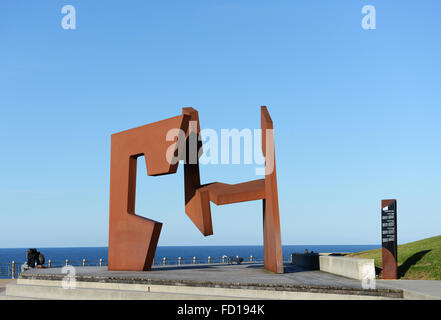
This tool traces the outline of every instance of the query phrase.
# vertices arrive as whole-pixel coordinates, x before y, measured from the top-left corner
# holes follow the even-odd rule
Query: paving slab
[[[30,298],[17,297],[13,296],[8,296],[5,294],[6,288],[7,285],[16,283],[16,280],[12,279],[0,279],[0,300],[34,300]]]
[[[14,281],[13,279],[0,279],[0,294],[4,293],[7,283],[8,284]]]
[[[404,290],[405,296],[410,299],[432,299],[441,300],[441,281],[437,280],[379,280],[378,282],[381,284],[385,284],[393,288]]]

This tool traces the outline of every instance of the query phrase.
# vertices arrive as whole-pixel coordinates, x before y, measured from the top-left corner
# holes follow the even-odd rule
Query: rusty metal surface
[[[165,156],[167,149],[173,145],[173,141],[167,142],[165,138],[168,131],[176,127],[187,131],[189,116],[182,115],[112,135],[111,142],[110,202],[109,206],[109,250],[108,254],[109,270],[150,270],[162,226],[162,223],[136,215],[135,209],[137,158],[143,155],[145,156],[148,175],[159,175],[175,173],[179,164],[172,165],[168,162]]]
[[[262,149],[265,156],[265,179],[258,180],[232,185],[217,182],[202,186],[200,182],[199,158],[202,153],[202,145],[198,138],[200,134],[199,112],[192,108],[183,108],[183,115],[112,135],[110,202],[109,251],[109,270],[150,270],[162,225],[158,222],[137,216],[134,211],[136,190],[136,171],[137,157],[145,154],[148,175],[160,175],[176,173],[178,164],[171,165],[167,162],[166,152],[171,148],[178,151],[182,146],[174,141],[166,142],[167,131],[177,128],[185,132],[184,174],[185,186],[185,212],[204,236],[213,235],[210,201],[220,205],[263,199],[264,250],[264,265],[267,270],[277,273],[284,273],[280,228],[279,212],[273,129],[273,123],[266,107],[261,107]],[[197,141],[197,148],[192,148],[192,141]]]
[[[265,194],[263,219],[264,235],[264,265],[266,269],[278,273],[283,273],[283,260],[281,240],[279,212],[278,190],[277,181],[275,157],[275,146],[273,130],[274,129],[272,120],[266,107],[262,107],[261,111],[262,131],[262,148],[265,159],[265,169],[266,173],[265,180]]]

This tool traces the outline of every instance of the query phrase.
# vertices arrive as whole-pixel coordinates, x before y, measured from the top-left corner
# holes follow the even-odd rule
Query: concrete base
[[[233,300],[237,299],[244,300],[258,300],[263,299],[268,300],[281,299],[298,300],[376,300],[392,299],[381,296],[368,296],[348,294],[317,293],[311,292],[280,291],[247,289],[238,289],[182,286],[148,285],[115,283],[81,282],[77,282],[76,288],[68,289],[64,289],[61,281],[49,280],[36,280],[18,279],[17,283],[8,285],[6,291],[6,296],[45,299],[88,300]]]
[[[21,274],[16,283],[7,285],[6,295],[47,299],[164,299],[172,300],[227,299],[328,299],[336,300],[341,299],[388,299],[403,298],[402,290],[392,289],[386,285],[381,285],[373,289],[364,289],[361,282],[318,271],[310,271],[287,264],[285,266],[285,274],[276,274],[266,271],[260,263],[248,263],[240,265],[213,264],[205,265],[174,267],[157,267],[149,272],[112,272],[103,267],[75,267],[74,289],[63,289],[63,281],[67,275],[62,273],[63,269],[59,268],[29,270]]]
[[[375,279],[375,270],[374,259],[364,259],[350,258],[334,256],[320,256],[319,259],[320,266],[320,270],[323,271],[350,278],[359,280],[370,279]]]
[[[22,297],[26,298],[74,300],[211,300],[236,299],[233,297],[228,297],[216,295],[192,293],[181,293],[171,291],[167,292],[166,288],[157,290],[146,286],[130,285],[121,286],[117,284],[102,284],[94,282],[89,283],[85,282],[78,283],[76,288],[64,289],[60,281],[47,280],[27,280],[25,281],[20,281],[16,284],[8,285],[6,289],[6,296]]]

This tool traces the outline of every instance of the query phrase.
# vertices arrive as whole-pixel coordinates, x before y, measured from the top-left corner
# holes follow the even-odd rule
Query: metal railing
[[[0,264],[0,278],[12,278],[12,269],[11,264]]]
[[[210,256],[206,258],[194,257],[180,257],[176,258],[172,257],[164,257],[160,258],[156,257],[153,262],[153,266],[173,266],[203,264],[228,264],[230,257],[226,256],[218,257],[212,257]],[[244,259],[242,263],[264,263],[264,257],[255,257],[251,256],[247,258],[240,257]],[[287,256],[283,257],[283,262],[291,262],[291,256]]]
[[[194,256],[195,257],[164,257],[160,258],[156,257],[153,262],[153,266],[174,266],[204,264],[228,264],[230,257],[226,256],[218,257],[210,257],[202,258]],[[64,267],[68,265],[80,267],[93,266],[101,266],[99,267],[107,266],[107,261],[102,259],[89,261],[85,259],[79,260],[71,260],[67,259],[63,261],[61,260],[53,260],[49,259],[43,267],[50,268]],[[16,279],[21,271],[21,266],[25,263],[12,261],[11,263],[0,263],[0,278],[9,278]],[[263,263],[263,257],[255,257],[251,256],[243,259],[242,263]],[[291,262],[291,256],[286,256],[282,259],[286,262]]]
[[[78,260],[69,260],[67,259],[63,261],[59,260],[51,260],[49,259],[45,265],[44,263],[44,268],[50,268],[63,267],[67,265],[76,266],[104,266],[108,263],[102,259],[90,261],[86,261],[86,259]],[[10,263],[0,263],[0,279],[8,278],[13,279],[17,278],[21,271],[21,267],[25,262],[17,262],[13,261]]]
[[[68,265],[73,266],[79,266],[77,267],[84,266],[105,266],[107,265],[107,261],[103,260],[104,259],[94,260],[88,260],[84,259],[78,260],[71,260],[67,259],[63,260],[52,260],[50,258],[44,266],[48,268],[56,268],[63,267]]]
[[[153,266],[175,266],[186,265],[207,264],[227,264],[230,257],[226,256],[219,257],[215,257],[209,256],[205,258],[197,257],[164,257],[160,258],[156,257],[153,262]],[[248,258],[243,258],[243,262],[251,262],[255,263],[259,262],[263,262],[263,258],[258,258],[251,256]]]

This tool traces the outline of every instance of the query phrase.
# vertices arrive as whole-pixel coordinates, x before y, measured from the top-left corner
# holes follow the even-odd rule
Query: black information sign
[[[382,212],[381,216],[382,230],[382,242],[383,252],[386,250],[390,253],[384,253],[383,256],[383,260],[389,260],[393,257],[394,262],[396,265],[397,257],[397,201],[393,199],[391,200],[382,200]],[[386,261],[383,261],[383,265]]]

